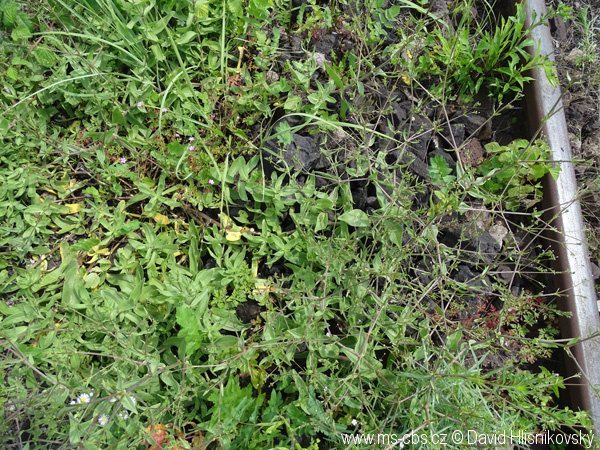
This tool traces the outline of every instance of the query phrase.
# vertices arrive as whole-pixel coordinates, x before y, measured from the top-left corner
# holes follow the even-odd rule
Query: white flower
[[[123,421],[127,420],[129,416],[127,412],[126,411],[122,411],[118,413],[118,415]]]
[[[130,398],[134,406],[136,403],[136,398],[134,396],[130,396]]]
[[[356,426],[358,425],[358,421],[356,419],[352,419],[351,424],[353,425],[351,426]]]
[[[114,397],[110,399],[111,404],[112,403],[114,403],[118,400]]]
[[[326,385],[324,388],[324,392],[328,392],[328,388]]]
[[[98,422],[100,426],[105,426],[108,422],[108,416],[105,414],[104,414],[99,417]]]
[[[333,335],[328,331],[326,334],[327,337],[331,337]]]
[[[72,406],[73,405],[77,404],[78,403],[74,400],[73,400],[68,404]]]
[[[78,396],[76,400],[78,404],[85,404],[89,403],[91,399],[91,395],[86,393],[84,393],[79,396]]]

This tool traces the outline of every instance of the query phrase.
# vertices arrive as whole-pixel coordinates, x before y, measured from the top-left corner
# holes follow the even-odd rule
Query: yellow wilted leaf
[[[410,50],[407,49],[406,52],[409,59],[412,59],[412,55],[410,51]]]
[[[64,207],[68,208],[68,212],[63,213],[65,214],[73,214],[77,213],[82,209],[83,205],[82,203],[78,203],[74,204],[65,204]]]
[[[188,224],[184,221],[183,220],[179,220],[174,222],[174,227],[176,234],[181,234],[180,229],[181,228],[187,229],[189,228]]]
[[[226,233],[226,240],[232,242],[237,241],[241,239],[242,233],[239,231],[227,230]]]
[[[158,224],[163,225],[167,225],[170,223],[170,219],[162,214],[156,213],[153,217],[153,218]]]
[[[198,5],[196,9],[196,16],[199,20],[200,19],[208,18],[209,14],[208,1],[198,4]]]
[[[410,82],[411,80],[409,76],[405,74],[406,75],[402,75],[402,80],[406,83],[404,84],[410,85]]]
[[[275,292],[276,290],[275,288],[268,284],[268,281],[264,279],[256,279],[255,282],[255,288],[253,291],[254,294],[258,294],[268,292]]]

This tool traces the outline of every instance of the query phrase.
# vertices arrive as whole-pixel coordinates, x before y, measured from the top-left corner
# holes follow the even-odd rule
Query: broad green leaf
[[[124,126],[127,126],[127,122],[123,114],[119,108],[114,108],[112,112],[112,121],[115,125],[116,124]]]
[[[98,274],[94,272],[90,272],[92,273],[87,274],[85,278],[84,279],[84,285],[86,289],[93,289],[99,286],[100,282],[101,282],[100,278]]]
[[[315,228],[315,233],[325,229],[327,228],[328,220],[328,214],[325,212],[321,212],[317,217]]]
[[[158,62],[162,62],[166,60],[166,59],[163,52],[161,47],[157,44],[153,44],[150,48],[155,57]]]
[[[100,243],[100,240],[95,238],[90,238],[86,239],[81,239],[74,244],[70,246],[71,251],[72,250],[82,250],[88,252]]]
[[[299,109],[302,105],[302,101],[301,97],[298,96],[293,94],[289,94],[283,106],[285,110],[295,112],[299,110]]]
[[[197,35],[198,34],[194,31],[187,31],[175,41],[178,45],[182,45],[187,43],[194,39]]]
[[[365,227],[369,225],[369,219],[367,215],[364,211],[358,209],[354,209],[343,214],[338,219],[346,223],[351,226],[360,227]]]
[[[334,82],[337,88],[339,89],[343,89],[344,87],[342,80],[335,69],[327,64],[328,63],[325,63],[325,67],[326,71],[329,76]]]
[[[142,223],[138,220],[136,219],[134,220],[126,223],[122,226],[119,229],[116,234],[118,236],[126,235],[132,231],[139,229]]]
[[[239,18],[243,16],[243,5],[241,0],[227,0],[228,9],[234,16]]]
[[[451,334],[447,339],[447,346],[450,351],[454,352],[458,349],[458,345],[462,337],[462,332],[463,331],[459,330]]]

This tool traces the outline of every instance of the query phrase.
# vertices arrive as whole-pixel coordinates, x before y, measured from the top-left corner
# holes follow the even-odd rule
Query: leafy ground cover
[[[559,406],[557,399],[565,382],[550,363],[553,349],[571,345],[558,340],[548,252],[537,238],[546,227],[537,208],[541,177],[559,170],[546,162],[546,144],[517,139],[499,127],[519,121],[518,103],[527,68],[550,63],[527,57],[521,8],[509,17],[491,5],[468,2],[295,2],[46,0],[35,5],[2,1],[2,91],[0,191],[0,327],[3,347],[1,401],[4,419],[0,432],[6,446],[40,448],[341,448],[343,433],[447,433],[459,428],[494,434],[506,430],[541,431],[590,426],[586,414]]]

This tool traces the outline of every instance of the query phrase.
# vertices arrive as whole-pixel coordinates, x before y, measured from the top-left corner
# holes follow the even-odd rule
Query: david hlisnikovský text
[[[466,434],[467,445],[531,445],[535,444],[540,445],[580,445],[586,448],[591,448],[594,440],[593,433],[589,433],[585,434],[581,432],[568,434],[564,433],[538,432],[529,432],[522,430],[513,430],[490,434],[480,433],[475,430],[468,430]]]

